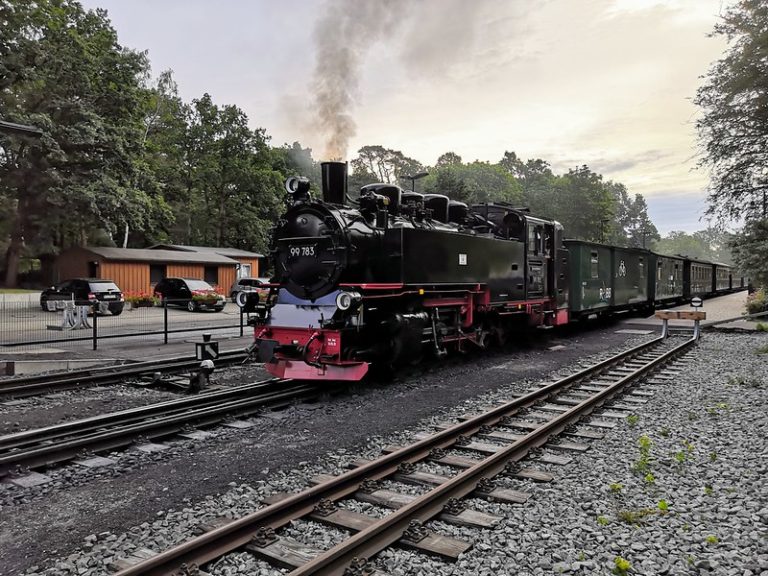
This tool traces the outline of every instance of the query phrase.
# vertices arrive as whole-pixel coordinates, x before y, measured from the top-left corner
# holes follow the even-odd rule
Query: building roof
[[[81,248],[109,260],[186,263],[236,265],[240,264],[236,260],[213,252],[203,253],[175,250],[149,249],[141,249],[106,247],[94,247],[89,246]]]
[[[211,253],[234,258],[263,258],[264,255],[257,253],[234,248],[220,247],[195,246],[187,245],[162,244],[157,244],[150,247],[151,250],[163,249],[199,253],[203,254],[207,253]]]

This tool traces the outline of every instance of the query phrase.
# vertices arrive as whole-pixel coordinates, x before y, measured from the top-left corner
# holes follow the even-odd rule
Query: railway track
[[[118,562],[119,576],[204,575],[204,566],[231,553],[245,551],[275,566],[291,569],[290,575],[363,575],[380,574],[368,560],[389,546],[399,546],[455,560],[472,543],[432,533],[424,524],[433,519],[469,526],[488,528],[501,519],[466,508],[462,498],[473,496],[504,502],[524,502],[529,495],[498,486],[492,478],[505,474],[546,481],[547,473],[523,468],[519,462],[544,446],[552,450],[541,458],[546,462],[563,463],[563,456],[551,455],[551,451],[586,451],[585,439],[601,438],[600,428],[616,426],[610,419],[625,418],[648,392],[632,391],[618,404],[613,401],[636,382],[644,381],[687,351],[696,341],[658,338],[558,381],[537,388],[502,405],[420,437],[410,446],[389,448],[379,459],[358,462],[355,468],[337,477],[319,476],[313,486],[297,494],[278,495],[265,502],[267,506],[245,517],[206,527],[204,534],[163,552],[151,555],[146,551]],[[328,550],[314,549],[280,534],[280,528],[297,519],[306,519],[347,531],[350,537]],[[342,505],[348,499],[371,503],[391,511],[379,519],[355,511],[355,507]],[[420,485],[426,491],[418,496],[388,490],[387,481]],[[608,410],[586,424],[583,419],[612,402]],[[436,474],[427,470],[437,464],[452,474]]]
[[[61,374],[36,375],[0,380],[0,400],[15,398],[23,398],[53,392],[89,386],[113,384],[156,372],[167,374],[193,370],[199,366],[200,361],[194,358],[186,358],[139,362],[118,366],[90,368]],[[246,359],[247,355],[244,351],[231,351],[222,353],[216,363],[217,367],[238,363]]]
[[[147,440],[165,437],[188,430],[190,426],[203,427],[215,424],[231,416],[251,414],[266,406],[276,407],[286,405],[300,398],[309,398],[321,392],[317,386],[281,379],[272,379],[250,384],[154,404],[46,427],[0,436],[0,479],[18,468],[40,468],[73,459],[84,453],[109,451],[130,445],[138,439]],[[321,391],[327,393],[332,391],[326,384]]]

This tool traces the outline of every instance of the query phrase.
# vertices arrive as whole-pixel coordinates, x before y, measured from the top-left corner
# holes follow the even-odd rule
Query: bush
[[[748,296],[746,306],[748,314],[754,314],[766,311],[768,311],[768,295],[765,288],[761,288]]]
[[[126,303],[130,303],[132,307],[149,307],[157,305],[160,303],[159,299],[153,295],[145,292],[126,292],[124,295],[124,299]]]

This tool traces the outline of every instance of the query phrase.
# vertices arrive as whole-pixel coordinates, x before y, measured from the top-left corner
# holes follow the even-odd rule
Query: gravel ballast
[[[764,335],[707,334],[677,383],[651,388],[657,393],[637,410],[638,422],[622,422],[566,466],[535,465],[556,475],[555,483],[535,484],[504,477],[502,485],[534,494],[525,505],[509,505],[471,499],[471,507],[503,517],[502,525],[492,530],[461,528],[440,522],[428,524],[437,532],[469,540],[476,544],[453,565],[399,549],[385,552],[375,562],[389,574],[608,574],[614,569],[617,558],[625,558],[636,574],[768,574],[766,487],[766,357],[755,351],[768,342]],[[78,488],[42,498],[43,490],[6,492],[3,516],[10,518],[32,504],[40,515],[51,514],[54,525],[63,525],[64,504],[84,507],[77,518],[91,518],[98,529],[78,537],[80,551],[31,548],[39,568],[24,560],[17,545],[6,548],[14,564],[0,567],[0,573],[11,574],[26,568],[28,574],[108,574],[108,562],[139,547],[160,550],[184,539],[196,527],[221,515],[235,517],[258,509],[260,500],[272,493],[301,490],[316,473],[337,473],[357,457],[375,457],[384,445],[403,443],[415,432],[477,410],[530,385],[524,377],[543,377],[559,363],[551,357],[558,353],[528,352],[527,369],[521,374],[521,356],[482,358],[472,365],[442,369],[380,389],[367,390],[350,399],[321,408],[297,407],[280,418],[284,454],[277,472],[265,437],[274,441],[276,421],[217,441],[214,437],[194,446],[181,443],[141,465],[155,471],[135,485],[138,470],[116,473],[108,480],[92,479]],[[243,459],[224,494],[200,498],[195,490],[188,490],[186,500],[165,498],[164,491],[179,493],[161,472],[185,473],[177,461],[186,449],[198,472],[216,463],[222,468],[209,472],[217,481],[193,474],[211,494],[233,464],[220,462],[222,455]],[[209,568],[215,574],[267,574],[280,572],[237,553]],[[325,445],[317,440],[316,422],[323,418],[329,428],[347,427],[347,446],[317,459]],[[582,340],[580,353],[559,356],[571,372],[591,347],[589,363],[595,362],[600,336],[595,332]],[[308,522],[293,526],[291,534],[302,542],[319,533],[327,548],[340,536]],[[644,435],[651,441],[648,469],[635,471],[640,455],[638,439]],[[113,519],[119,511],[121,520],[136,524],[121,531],[98,525],[99,513]],[[103,509],[108,495],[121,485],[127,489],[111,514]],[[460,379],[474,379],[475,394],[450,387]],[[4,522],[1,543],[21,536]],[[388,513],[367,505],[350,503],[349,508]],[[617,350],[616,341],[604,347],[603,357]],[[231,452],[222,452],[221,444],[237,444]],[[152,498],[159,502],[156,512],[149,512]],[[420,397],[423,405],[404,413]],[[126,513],[133,500],[139,513]],[[365,419],[377,411],[378,419]]]

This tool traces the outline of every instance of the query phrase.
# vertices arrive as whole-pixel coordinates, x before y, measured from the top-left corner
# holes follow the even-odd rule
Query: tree
[[[603,238],[611,244],[628,247],[649,248],[653,242],[661,239],[657,229],[650,219],[647,212],[647,204],[643,196],[638,194],[631,198],[623,184],[610,181],[604,184],[614,197],[614,211],[601,220],[601,229]]]
[[[397,184],[410,189],[410,181],[407,177],[424,171],[424,166],[416,160],[406,156],[402,152],[386,148],[379,145],[362,146],[358,151],[358,157],[351,161],[353,173],[350,179],[350,188],[357,187],[374,182]]]
[[[250,130],[245,112],[233,105],[217,106],[206,93],[199,99],[193,100],[187,131],[184,163],[187,168],[187,195],[185,204],[177,206],[178,214],[189,223],[187,243],[265,250],[267,246],[267,232],[279,213],[283,191],[284,174],[279,171],[281,155],[272,153],[268,146],[268,137],[263,129]]]
[[[614,210],[614,200],[611,193],[602,181],[602,176],[591,171],[588,166],[584,165],[575,169],[571,169],[567,174],[557,177],[554,187],[555,191],[555,196],[549,216],[559,220],[565,228],[567,237],[597,241],[601,241],[601,221],[612,217]]]
[[[453,152],[446,152],[440,156],[437,160],[435,167],[438,168],[444,168],[442,167],[461,165],[462,163],[462,158],[457,154]]]
[[[545,216],[553,216],[552,210],[556,200],[556,196],[554,184],[556,179],[548,163],[540,159],[530,159],[524,162],[513,152],[507,151],[499,163],[500,167],[510,173],[520,184],[522,191],[521,205],[530,209],[533,214]]]
[[[424,188],[425,192],[444,194],[453,199],[465,202],[469,204],[500,201],[519,204],[522,195],[519,183],[506,171],[497,165],[486,162],[476,161],[468,164],[454,163],[445,163],[440,167],[436,167],[424,181]]]
[[[713,35],[726,37],[730,46],[724,57],[714,63],[705,77],[707,82],[698,89],[694,102],[703,109],[703,114],[696,124],[704,154],[699,164],[712,172],[709,190],[709,214],[716,214],[722,219],[742,217],[751,204],[764,205],[768,184],[768,5],[764,0],[741,0],[726,11],[720,23],[715,26]]]
[[[731,242],[732,235],[714,228],[709,228],[691,234],[681,231],[672,231],[666,237],[662,238],[654,244],[654,249],[660,253],[672,255],[684,255],[693,258],[731,264],[733,260],[729,246]]]
[[[754,283],[760,286],[768,286],[768,220],[755,220],[747,223],[739,234],[733,236],[729,244],[733,254],[734,261],[741,271],[751,278]]]
[[[6,286],[16,285],[19,258],[26,252],[51,252],[62,245],[85,243],[89,234],[101,228],[113,234],[122,221],[140,222],[144,219],[150,200],[135,187],[137,157],[141,154],[142,122],[147,96],[142,81],[149,69],[145,56],[121,47],[104,11],[86,11],[74,0],[42,0],[33,3],[22,0],[6,0],[0,8],[0,114],[4,119],[37,126],[44,132],[41,138],[33,142],[0,137],[0,199],[12,208],[5,276]]]

